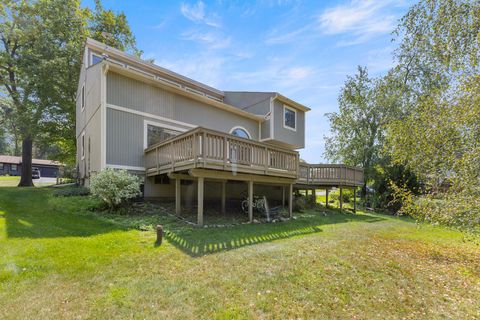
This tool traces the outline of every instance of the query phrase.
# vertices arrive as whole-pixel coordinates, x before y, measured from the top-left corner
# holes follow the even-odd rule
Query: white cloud
[[[393,31],[397,18],[386,10],[392,6],[392,1],[358,0],[352,0],[351,2],[326,9],[318,18],[321,30],[325,34],[332,35],[336,35],[348,33],[354,36],[352,40],[341,41],[339,45],[351,45],[361,43],[366,41],[375,35],[387,33]]]
[[[195,4],[191,5],[182,3],[180,7],[180,10],[183,16],[192,21],[196,23],[202,23],[212,27],[216,27],[217,28],[221,27],[221,23],[219,21],[218,17],[211,15],[206,16],[205,9],[205,4],[201,1],[199,1]]]
[[[217,33],[211,32],[203,32],[199,30],[193,30],[182,33],[182,39],[187,40],[195,41],[203,44],[208,46],[209,49],[223,49],[229,46],[231,42],[231,37],[225,37]]]

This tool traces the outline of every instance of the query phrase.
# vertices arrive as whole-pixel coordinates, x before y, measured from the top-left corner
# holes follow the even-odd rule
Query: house
[[[14,156],[0,155],[0,175],[6,175],[17,176],[21,175],[22,158],[18,156]],[[40,159],[32,159],[32,167],[38,168],[42,177],[58,177],[61,165],[61,164],[55,161]]]
[[[298,150],[305,147],[305,118],[309,108],[276,92],[257,92],[221,91],[88,38],[85,48],[77,95],[76,120],[77,152],[77,164],[80,181],[88,186],[90,177],[104,168],[125,169],[140,176],[144,183],[144,197],[175,199],[177,213],[194,198],[198,213],[198,224],[202,225],[204,202],[219,203],[224,212],[227,200],[246,198],[251,200],[253,195],[263,195],[273,202],[288,202],[290,214],[292,210],[292,195],[294,188],[311,189],[318,187],[329,188],[335,186],[355,188],[363,183],[363,169],[340,165],[316,165],[300,163]],[[252,209],[250,200],[249,219],[252,220]]]

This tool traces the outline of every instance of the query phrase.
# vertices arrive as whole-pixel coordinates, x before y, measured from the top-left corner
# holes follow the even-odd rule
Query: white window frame
[[[284,105],[283,108],[283,127],[286,129],[297,132],[297,110],[293,108],[286,105]],[[287,125],[286,126],[286,122],[285,111],[288,109],[290,111],[294,112],[295,116],[295,127],[293,128]]]
[[[86,101],[85,84],[86,83],[83,83],[80,95],[81,103],[81,111],[83,112],[85,109],[86,103],[85,99]]]
[[[150,125],[162,128],[178,131],[182,133],[192,129],[191,128],[187,128],[189,129],[179,127],[169,124],[162,123],[149,120],[144,120],[144,149],[148,149],[148,125]]]
[[[233,135],[233,131],[237,130],[235,129],[240,129],[245,131],[247,133],[248,139],[252,140],[251,136],[252,137],[249,131],[245,128],[241,126],[236,126],[232,128],[229,132],[229,133]],[[239,138],[241,138],[240,136]]]
[[[85,158],[85,132],[82,132],[80,139],[81,149],[81,160],[84,160]]]

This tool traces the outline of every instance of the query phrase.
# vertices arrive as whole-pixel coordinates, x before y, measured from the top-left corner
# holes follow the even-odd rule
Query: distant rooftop
[[[17,156],[0,155],[0,163],[21,164],[22,162],[22,157],[18,156]],[[43,159],[32,159],[32,164],[35,165],[46,165],[59,166],[63,164],[61,163],[56,161]]]

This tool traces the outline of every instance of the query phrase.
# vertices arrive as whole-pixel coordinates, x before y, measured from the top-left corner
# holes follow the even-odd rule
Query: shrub
[[[61,197],[80,196],[86,196],[90,194],[90,192],[88,188],[82,187],[72,187],[68,188],[61,188],[56,190],[53,194],[54,196]]]
[[[103,201],[107,205],[110,210],[117,208],[128,200],[136,197],[140,195],[140,181],[138,177],[128,173],[126,170],[116,170],[108,168],[91,177],[90,189],[91,193]]]

